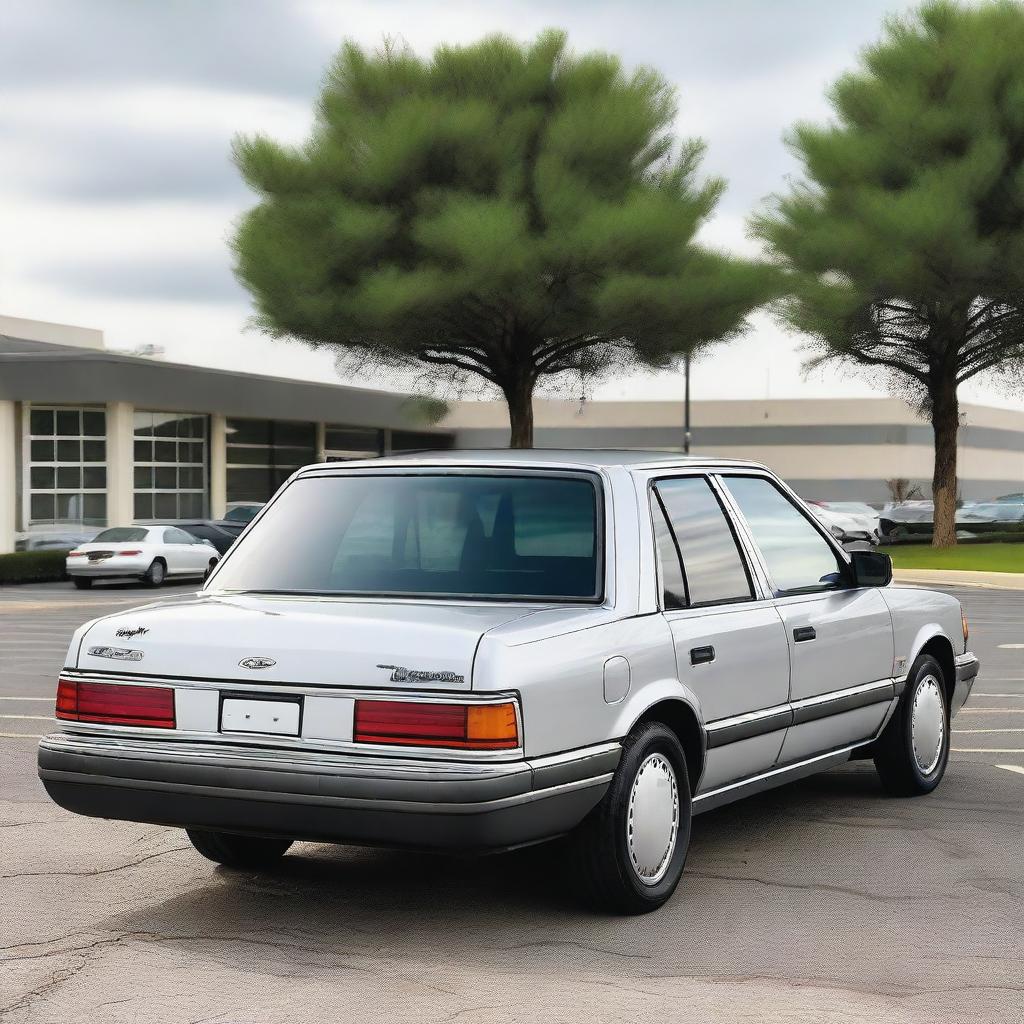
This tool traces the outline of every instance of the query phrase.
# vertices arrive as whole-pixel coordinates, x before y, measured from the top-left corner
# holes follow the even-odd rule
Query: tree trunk
[[[959,409],[955,374],[945,374],[932,393],[931,417],[934,436],[934,457],[933,490],[934,511],[933,546],[943,548],[956,545],[957,453],[959,418]]]
[[[532,399],[534,383],[530,377],[524,377],[509,383],[503,390],[509,413],[510,429],[510,448],[533,448],[533,416]]]

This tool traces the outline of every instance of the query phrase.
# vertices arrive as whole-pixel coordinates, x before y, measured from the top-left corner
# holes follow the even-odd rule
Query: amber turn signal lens
[[[961,612],[963,636],[965,647],[967,643],[969,635],[969,628],[965,613],[962,608]]]
[[[514,703],[502,703],[502,704],[469,706],[467,718],[467,740],[473,744],[479,743],[493,749],[512,748],[518,746],[517,724]]]

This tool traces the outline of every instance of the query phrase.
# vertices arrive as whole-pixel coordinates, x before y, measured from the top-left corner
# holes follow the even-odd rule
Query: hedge
[[[66,550],[36,550],[34,551],[23,551],[0,555],[0,584],[59,581],[65,579],[65,563],[67,554]]]

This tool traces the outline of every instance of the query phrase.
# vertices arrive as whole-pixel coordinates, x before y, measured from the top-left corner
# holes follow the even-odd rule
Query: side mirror
[[[892,560],[888,554],[874,551],[862,550],[855,550],[850,552],[852,569],[855,585],[859,587],[883,587],[891,583],[893,572]]]

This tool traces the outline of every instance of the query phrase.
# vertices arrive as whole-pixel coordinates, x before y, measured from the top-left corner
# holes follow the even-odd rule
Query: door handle
[[[709,663],[715,661],[715,650],[713,646],[703,646],[690,649],[690,655],[691,665],[695,665]]]
[[[794,642],[802,642],[814,640],[816,637],[816,629],[812,626],[797,627],[793,631]]]

